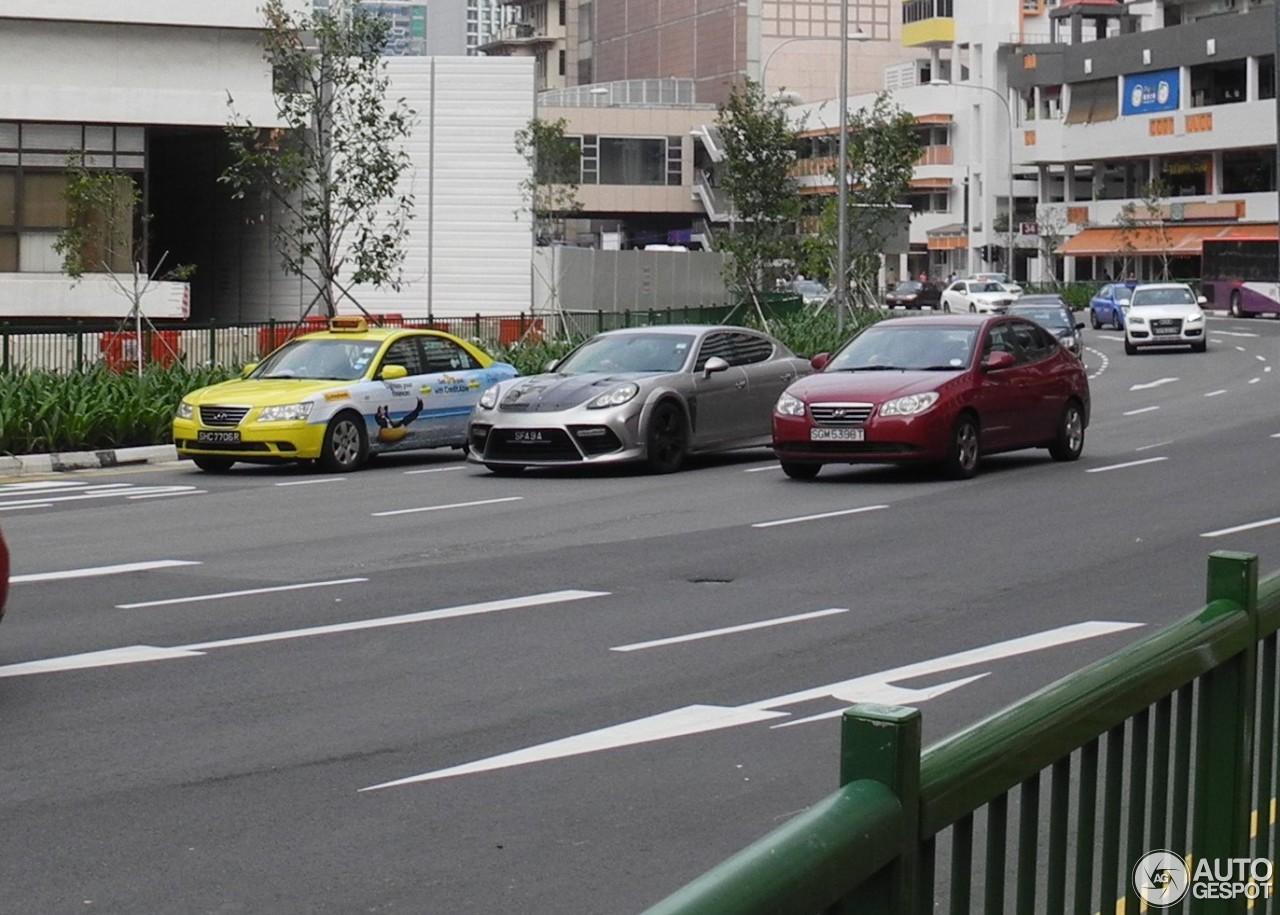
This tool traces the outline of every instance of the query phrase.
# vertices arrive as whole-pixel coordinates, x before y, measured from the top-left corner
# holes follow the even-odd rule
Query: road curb
[[[178,459],[174,445],[159,445],[94,451],[0,456],[0,474],[16,475],[65,472],[79,470],[130,466],[170,462]]]

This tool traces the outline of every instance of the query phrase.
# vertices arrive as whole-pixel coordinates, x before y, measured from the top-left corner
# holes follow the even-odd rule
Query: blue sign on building
[[[1180,74],[1178,69],[1169,69],[1155,72],[1129,75],[1124,78],[1124,91],[1122,109],[1122,115],[1133,115],[1178,109],[1180,96]]]

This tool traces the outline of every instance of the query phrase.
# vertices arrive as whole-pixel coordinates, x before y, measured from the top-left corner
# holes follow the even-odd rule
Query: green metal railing
[[[1255,555],[1217,551],[1209,556],[1207,602],[1199,612],[1105,658],[921,752],[918,710],[858,705],[843,716],[840,790],[648,910],[647,915],[781,915],[789,913],[1035,913],[1088,915],[1146,911],[1130,877],[1134,866],[1149,850],[1172,850],[1189,862],[1274,857],[1276,850],[1277,631],[1280,627],[1280,573],[1259,583]],[[1271,898],[1201,899],[1190,892],[1169,912],[1275,912]]]

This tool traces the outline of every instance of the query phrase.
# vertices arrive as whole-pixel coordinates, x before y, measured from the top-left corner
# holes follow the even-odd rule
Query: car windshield
[[[917,281],[904,281],[899,283],[892,291],[895,293],[905,294],[918,292],[923,288],[923,284]]]
[[[863,331],[834,356],[823,372],[844,372],[903,370],[960,371],[970,365],[978,328],[949,326],[898,326],[894,327],[873,326]]]
[[[1189,305],[1196,304],[1195,297],[1188,288],[1171,287],[1173,288],[1138,289],[1134,291],[1131,301],[1133,307],[1165,305]]]
[[[693,335],[670,333],[628,333],[600,335],[585,342],[555,367],[556,373],[577,374],[599,372],[676,372],[684,366],[694,342]]]
[[[1009,313],[1030,319],[1046,327],[1055,328],[1067,328],[1074,327],[1074,322],[1069,314],[1061,307],[1049,306],[1016,306],[1010,309]]]
[[[974,282],[970,284],[970,292],[987,293],[996,293],[1004,291],[1000,285],[994,282]]]
[[[250,378],[293,378],[335,380],[352,380],[362,377],[378,351],[381,341],[324,339],[297,339],[289,342],[268,356],[251,374]]]

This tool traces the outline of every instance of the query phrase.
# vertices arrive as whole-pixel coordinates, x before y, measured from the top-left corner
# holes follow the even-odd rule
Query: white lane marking
[[[1262,379],[1258,377],[1250,379],[1251,380],[1247,383],[1251,385],[1259,383]]]
[[[1098,339],[1121,342],[1125,339],[1125,337],[1116,335],[1107,335],[1099,334],[1095,336]]]
[[[13,505],[0,505],[0,511],[12,511],[27,510],[41,508],[49,508],[53,507],[53,503],[49,502],[28,502],[23,504]]]
[[[751,527],[760,529],[792,524],[878,510],[885,509],[889,506],[881,504],[836,511],[752,524]]]
[[[9,582],[13,584],[22,583],[65,580],[113,575],[175,567],[201,565],[199,561],[169,560],[156,560],[59,571],[12,576]]]
[[[435,511],[495,504],[523,500],[523,497],[505,497],[492,499],[442,505],[413,508],[370,513],[374,517],[386,517],[405,514]]]
[[[356,577],[343,579],[295,584],[189,596],[115,605],[117,609],[134,609],[209,601],[264,594],[365,582],[367,578]]]
[[[1234,347],[1238,351],[1243,352],[1247,352],[1246,348],[1238,345]]]
[[[0,504],[0,509],[47,507],[54,503],[89,500],[125,496],[133,497],[153,495],[194,494],[206,492],[191,486],[137,486],[133,484],[114,484],[105,486],[77,487],[73,490],[66,487],[37,493],[31,490],[0,490],[0,498],[13,493],[20,495],[36,495],[31,499],[6,501]]]
[[[1259,361],[1266,362],[1267,360],[1266,356],[1260,355],[1255,355],[1255,358]]]
[[[187,490],[189,491],[167,492],[159,492],[136,495],[125,495],[125,498],[131,500],[138,500],[162,498],[181,497],[198,494],[207,494],[208,491],[202,490]]]
[[[87,668],[123,665],[145,661],[202,656],[208,650],[359,630],[370,629],[550,604],[608,595],[609,592],[565,590],[408,614],[207,642],[169,648],[153,646],[138,645],[0,666],[0,678]]]
[[[851,703],[907,704],[927,700],[979,679],[985,673],[923,688],[898,687],[893,681],[920,677],[997,660],[1141,627],[1140,623],[1093,621],[1069,625],[933,659],[736,707],[692,705],[593,731],[442,769],[372,785],[358,790],[364,792],[466,774],[472,774],[712,731],[736,726],[769,721],[792,714],[777,708],[825,698],[835,699],[843,706],[829,714],[838,715]]]
[[[1159,410],[1161,408],[1157,405],[1155,406],[1151,406],[1124,412],[1122,416],[1131,416],[1140,414]]]
[[[1148,445],[1142,446],[1135,448],[1135,452],[1140,452],[1166,446],[1172,444],[1172,441],[1166,441]]]
[[[751,468],[744,470],[745,473],[751,473],[781,470],[781,464],[773,464],[773,465]]]
[[[409,475],[448,472],[465,469],[461,466],[451,466],[449,467],[420,469],[405,471],[403,475]]]
[[[1280,438],[1280,433],[1276,433],[1269,436],[1272,438]]]
[[[1132,385],[1129,390],[1132,391],[1145,390],[1155,388],[1165,384],[1172,383],[1179,381],[1180,379],[1176,377],[1165,377],[1146,383],[1141,383]]]
[[[1246,524],[1248,525],[1237,525],[1234,527],[1224,527],[1220,530],[1214,531],[1207,531],[1200,535],[1203,537],[1223,537],[1229,534],[1239,534],[1240,531],[1249,531],[1256,530],[1260,527],[1270,527],[1273,525],[1280,525],[1280,518],[1267,518],[1267,521],[1253,521]],[[1275,438],[1274,434],[1270,438]]]
[[[292,481],[278,482],[273,485],[279,487],[283,487],[298,486],[320,484],[341,483],[346,481],[343,477],[334,476],[330,477]]]
[[[1090,373],[1089,378],[1096,378],[1106,371],[1109,365],[1109,357],[1102,351],[1092,347],[1085,347],[1086,351],[1094,355],[1099,359],[1101,363],[1095,372]]]
[[[1087,473],[1095,473],[1127,468],[1169,460],[1164,456],[1152,458],[1093,468],[1086,470]]]
[[[1256,338],[1260,336],[1259,334],[1246,332],[1234,331],[1228,331],[1215,328],[1213,333],[1223,336],[1239,337],[1244,338]]]
[[[1263,368],[1264,373],[1268,373],[1272,371],[1272,367],[1269,365]]]
[[[1221,395],[1227,393],[1227,389],[1219,389],[1214,391],[1208,392],[1204,394],[1204,398],[1213,397]]]
[[[1239,532],[1261,528],[1280,524],[1280,517],[1279,517],[1248,523],[1231,527],[1203,533],[1199,536],[1203,538],[1214,538]]]
[[[848,608],[832,608],[827,609],[713,630],[709,630],[678,636],[618,646],[609,650],[618,652],[627,652],[682,643],[803,621],[849,612]]]

